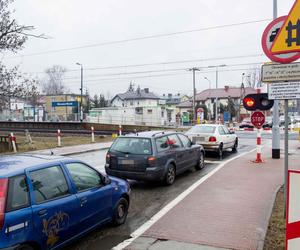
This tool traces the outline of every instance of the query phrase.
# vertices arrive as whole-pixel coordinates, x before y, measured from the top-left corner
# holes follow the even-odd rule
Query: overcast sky
[[[45,77],[44,70],[55,64],[62,65],[69,70],[65,76],[65,84],[72,92],[79,93],[80,81],[80,67],[75,62],[82,63],[84,70],[84,87],[89,89],[91,94],[102,93],[111,95],[126,91],[131,80],[136,86],[148,87],[157,94],[168,93],[192,93],[192,73],[185,70],[191,67],[204,67],[201,71],[197,73],[196,86],[198,92],[209,87],[209,82],[203,78],[208,78],[215,87],[215,69],[205,67],[219,65],[228,65],[219,69],[219,88],[226,85],[237,86],[241,84],[243,72],[247,75],[255,67],[255,63],[259,63],[269,61],[266,57],[262,55],[261,38],[263,30],[271,20],[273,15],[273,0],[153,0],[149,1],[141,0],[16,0],[14,4],[16,18],[20,24],[34,25],[36,34],[44,33],[51,38],[43,39],[29,38],[25,48],[16,55],[6,54],[2,57],[5,63],[11,66],[20,65],[21,70],[41,79]],[[294,0],[278,0],[278,16],[287,15],[293,4]],[[194,30],[203,30],[169,36],[115,43],[112,42],[163,34]],[[213,29],[204,29],[219,26],[243,23],[253,21],[260,22]],[[109,69],[100,69],[112,66],[128,66]],[[182,63],[159,63],[178,61]],[[78,48],[70,50],[61,51],[61,49]],[[136,66],[142,64],[152,64],[156,65]],[[193,62],[183,62],[181,61],[196,60]]]

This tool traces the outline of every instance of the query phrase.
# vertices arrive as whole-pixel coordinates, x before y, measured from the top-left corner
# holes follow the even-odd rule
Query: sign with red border
[[[279,32],[284,24],[286,20],[287,16],[282,16],[272,21],[266,28],[263,34],[262,39],[262,47],[264,52],[269,59],[274,62],[283,63],[290,63],[300,58],[300,52],[295,52],[280,54],[276,54],[271,51],[272,46]]]
[[[253,125],[257,128],[261,128],[262,126],[265,122],[265,117],[264,113],[260,111],[255,111],[257,112],[253,112],[251,116],[251,121]]]
[[[287,194],[286,215],[286,250],[300,250],[300,171],[289,170],[288,173]]]

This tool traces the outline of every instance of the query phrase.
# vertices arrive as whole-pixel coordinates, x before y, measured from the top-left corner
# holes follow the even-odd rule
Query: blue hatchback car
[[[58,156],[30,155],[0,157],[0,249],[32,250],[37,249],[54,249],[59,248],[98,226],[110,222],[119,225],[124,223],[128,214],[130,186],[126,181],[103,175],[83,162],[69,158]]]

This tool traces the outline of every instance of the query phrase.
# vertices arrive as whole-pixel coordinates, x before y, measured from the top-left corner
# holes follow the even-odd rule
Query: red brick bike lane
[[[153,249],[162,249],[164,248],[154,247],[155,242],[160,241],[168,241],[189,243],[196,244],[193,246],[207,246],[230,249],[262,249],[268,223],[277,191],[283,183],[284,177],[284,170],[283,157],[279,160],[275,160],[271,159],[271,149],[268,147],[264,147],[264,155],[265,163],[261,164],[255,164],[251,162],[255,157],[255,152],[249,153],[228,163],[217,172],[200,185],[156,222],[139,237],[141,238],[154,240],[149,243],[149,248],[139,242],[139,238],[132,242],[126,249],[152,249],[151,245],[153,245]],[[300,155],[297,143],[291,143],[290,149],[291,153],[290,158],[291,168],[299,167],[292,164],[300,161]]]

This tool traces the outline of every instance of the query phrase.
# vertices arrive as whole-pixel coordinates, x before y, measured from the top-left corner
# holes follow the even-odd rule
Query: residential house
[[[212,89],[207,89],[197,94],[195,99],[196,103],[196,106],[202,105],[206,105],[206,106],[208,110],[208,117],[216,119],[215,118],[215,111],[214,104],[217,97],[218,99],[218,106],[220,110],[220,105],[227,106],[230,98],[233,101],[235,109],[236,109],[238,120],[240,120],[244,117],[249,115],[247,111],[243,108],[242,101],[243,97],[248,94],[255,93],[257,91],[253,88],[248,87],[244,88],[225,86],[224,88]],[[220,115],[220,111],[219,109],[219,113]]]
[[[95,108],[89,111],[89,121],[93,122],[111,124],[119,124],[142,125],[150,125],[154,126],[167,125],[169,121],[168,121],[166,113],[166,108],[160,104],[160,97],[149,91],[149,88],[141,89],[139,86],[136,90],[131,83],[129,89],[125,93],[121,93],[116,95],[112,98],[110,107],[102,108]]]

